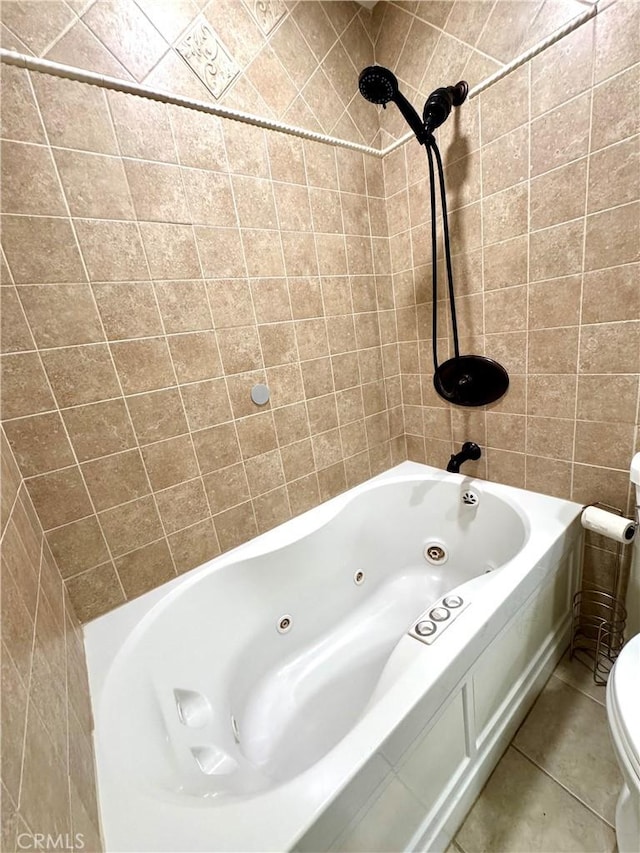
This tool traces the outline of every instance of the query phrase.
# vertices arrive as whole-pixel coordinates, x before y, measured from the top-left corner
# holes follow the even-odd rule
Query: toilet
[[[618,764],[624,780],[616,805],[616,833],[619,853],[638,853],[640,849],[640,633],[626,643],[612,670],[607,685],[606,702],[609,727]]]
[[[633,546],[631,573],[626,603],[628,612],[627,631],[627,640],[609,676],[606,694],[606,704],[609,727],[616,756],[623,778],[623,785],[618,798],[616,809],[616,834],[619,853],[638,853],[640,849],[640,547],[637,536]],[[636,502],[640,505],[640,453],[634,456],[631,468],[631,479],[636,488]]]

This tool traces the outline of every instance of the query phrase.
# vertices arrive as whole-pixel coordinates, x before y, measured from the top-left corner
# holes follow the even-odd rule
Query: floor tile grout
[[[601,815],[591,806],[583,800],[573,791],[564,784],[550,772],[539,764],[520,747],[513,741],[510,744],[519,754],[558,785],[608,827],[615,831],[614,825]]]
[[[576,685],[562,677],[563,676],[555,673],[553,674],[567,686],[572,688],[585,697],[589,699],[601,707],[606,707],[605,701],[601,701]]]
[[[564,783],[529,754],[526,748],[516,744],[516,739],[533,709],[533,705],[530,710],[497,763],[495,770],[505,758],[509,751],[509,747],[513,747],[514,752],[527,762],[534,769],[534,773],[540,773],[570,796],[575,803],[579,804],[578,809],[586,809],[601,826],[603,831],[613,832],[615,839],[615,825],[605,817],[570,787]],[[578,694],[589,699],[601,709],[607,708],[603,692],[603,701],[590,694],[582,687],[570,680],[572,674],[570,670],[578,665],[583,666],[580,661],[574,662],[569,660],[568,655],[564,655],[548,679],[547,684],[551,681],[551,676],[555,676],[564,687],[572,690],[574,696]],[[449,853],[469,853],[458,838],[466,821],[466,817],[456,835],[451,842]],[[474,806],[483,796],[489,780],[488,779],[482,791],[476,799]],[[576,681],[582,681],[578,671],[575,676]],[[559,671],[561,664],[565,664],[566,671]],[[616,853],[615,841],[611,853]],[[584,667],[586,671],[583,675],[589,672],[588,667]],[[588,819],[585,813],[583,820]]]
[[[565,684],[571,687],[583,695],[595,702],[602,707],[606,707],[606,703],[604,699],[604,694],[602,701],[587,692],[579,686],[568,680],[559,672],[557,667],[552,674],[562,681]],[[587,667],[581,664],[579,660],[576,662],[581,666],[583,666],[586,671]],[[594,683],[594,686],[600,686]]]

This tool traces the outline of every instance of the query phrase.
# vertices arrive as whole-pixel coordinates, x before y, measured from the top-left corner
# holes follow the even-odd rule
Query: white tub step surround
[[[112,851],[127,850],[444,850],[567,643],[572,595],[578,583],[581,534],[579,505],[407,462],[93,622],[85,630],[96,725],[96,749],[106,847]],[[430,646],[408,633],[438,604],[437,617],[447,621],[445,600],[462,598],[463,608]],[[472,506],[462,498],[471,489],[478,499]]]

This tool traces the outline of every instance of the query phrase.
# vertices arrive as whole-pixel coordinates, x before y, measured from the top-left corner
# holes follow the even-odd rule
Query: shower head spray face
[[[380,66],[369,66],[364,69],[359,76],[359,91],[364,98],[374,104],[384,105],[393,99],[399,90],[398,81],[394,74],[387,68]]]
[[[399,90],[397,78],[390,70],[382,66],[373,66],[365,67],[359,77],[359,90],[362,96],[370,102],[385,107],[388,102],[393,101],[399,109],[420,143],[424,144],[426,138],[423,123],[414,108]]]

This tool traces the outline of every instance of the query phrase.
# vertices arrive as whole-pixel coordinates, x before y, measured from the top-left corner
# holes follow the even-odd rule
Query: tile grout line
[[[35,220],[74,221],[107,223],[121,225],[141,224],[154,226],[161,225],[172,225],[180,227],[188,227],[190,223],[184,221],[113,219],[97,217],[74,216],[22,213],[4,213],[5,217],[17,220],[31,219]],[[576,223],[584,219],[592,219],[614,211],[637,206],[639,200],[632,200],[588,213],[586,217],[579,216],[532,230],[531,234],[538,234]],[[274,229],[247,228],[228,226],[207,226],[195,222],[193,226],[217,232],[226,231],[255,232],[273,234],[281,233]],[[152,279],[125,279],[97,280],[96,283],[110,284],[123,283],[147,283],[151,281],[169,282],[183,279],[165,279],[157,276]],[[633,266],[637,264],[636,259],[617,264],[586,270],[586,272],[594,272],[622,266]],[[490,198],[524,186],[526,178],[504,189],[486,196]],[[457,212],[479,206],[482,200],[478,199],[451,210]],[[14,282],[15,287],[44,286],[44,282],[36,281]],[[520,238],[523,233],[510,238],[489,242],[488,246],[502,245]],[[248,275],[250,276],[227,276],[225,280],[265,278],[262,276]],[[412,226],[393,233],[392,238],[411,234]],[[366,234],[349,232],[341,236],[355,238],[366,238]],[[51,282],[52,285],[77,285],[85,282]],[[473,249],[468,252],[453,252],[453,257],[472,253],[477,250]],[[316,232],[321,236],[336,236],[336,232]],[[283,230],[283,234],[312,233],[307,231],[301,232]],[[334,273],[323,276],[327,278],[338,278],[343,276]],[[408,266],[396,272],[408,271],[412,268]],[[566,277],[580,273],[568,273],[558,277]],[[266,276],[270,278],[286,278],[286,276]],[[204,280],[219,280],[218,277],[209,277]],[[574,165],[577,161],[572,161],[565,166]],[[359,273],[354,276],[366,276],[366,273]],[[622,142],[632,141],[631,136]],[[3,283],[3,287],[10,286]],[[581,156],[580,160],[587,158]],[[394,195],[400,195],[400,191]]]
[[[30,709],[32,702],[30,696],[30,688],[32,663],[35,645],[35,620],[34,618],[33,629],[33,639],[31,651],[31,661],[29,667],[28,679],[26,686],[22,675],[3,639],[0,642],[0,662],[4,662],[4,655],[8,658],[15,670],[19,681],[25,692],[26,698],[23,723],[24,729],[22,739],[20,765],[15,802],[16,811],[19,810],[24,770],[24,764],[27,741],[27,735]],[[39,577],[38,580],[38,589],[37,602],[39,599]],[[33,713],[38,714],[37,710],[34,708]],[[1,671],[5,672],[4,663]]]
[[[583,226],[581,253],[581,269],[578,325],[576,359],[576,386],[574,410],[574,419],[572,458],[570,484],[570,495],[574,496],[576,454],[578,442],[577,438],[578,430],[578,417],[580,393],[580,377],[584,299],[584,283],[587,272],[586,267],[587,239],[589,216],[589,191],[591,164],[591,152],[593,128],[593,111],[596,63],[595,53],[597,40],[597,17],[595,23],[588,25],[591,32],[591,55],[592,59],[591,82],[589,93],[589,125],[587,145]]]
[[[394,282],[393,262],[391,248],[392,237],[390,233],[389,220],[389,199],[403,191],[403,186],[395,193],[389,194],[387,185],[389,180],[388,172],[390,160],[388,158],[392,156],[399,157],[400,153],[393,152],[383,157],[381,163],[383,185],[384,189],[384,199],[385,221],[387,229],[387,252],[389,264],[389,284],[391,295],[392,309],[394,316],[395,334],[399,368],[401,364],[398,322],[398,313],[397,294]],[[405,436],[405,448],[407,435],[406,422],[406,414],[405,391],[402,381],[402,372],[400,369],[400,403],[403,435]],[[402,157],[402,161],[405,175],[404,182],[406,186],[408,173],[406,148],[403,146],[400,150]],[[415,272],[412,268],[414,297],[416,293],[415,284]],[[425,444],[424,435],[422,434],[423,456],[425,455]],[[420,400],[423,401],[421,383],[420,388]],[[413,253],[413,242],[410,236],[411,244],[411,250]],[[411,229],[411,219],[409,215],[409,221]],[[399,236],[395,233],[394,237]]]
[[[479,43],[488,27],[490,21],[497,6],[498,0],[494,0],[490,10],[472,47],[473,51],[478,49],[474,46]],[[481,51],[477,51],[483,56],[496,62],[504,67],[505,63],[492,56]]]
[[[163,534],[165,544],[168,551],[175,578],[178,574],[173,556],[169,543],[166,527],[155,496],[146,462],[140,448],[138,437],[125,394],[121,377],[114,358],[111,342],[107,338],[107,345],[112,364],[120,390],[128,421],[135,443],[139,459],[143,467],[149,488],[149,496],[152,500]],[[140,243],[144,260],[149,275],[149,279],[152,283],[151,271],[133,197],[126,168],[122,165],[129,200],[136,219],[132,221],[135,227],[137,236]],[[120,142],[112,112],[110,101],[108,95],[104,100],[104,105],[113,134],[119,159],[122,164]],[[125,596],[125,601],[131,600],[127,594],[114,557],[114,567]],[[96,308],[102,324],[102,319],[91,283],[91,278],[87,273],[88,279]],[[162,329],[164,330],[164,322],[157,301],[155,289],[153,289]],[[165,337],[165,341],[176,380],[171,352]],[[140,550],[146,547],[151,543],[144,543],[134,550]],[[103,330],[106,339],[106,330],[103,324]]]
[[[62,618],[63,624],[62,628],[64,640],[65,692],[66,726],[66,733],[67,789],[70,818],[72,829],[74,822],[72,803],[71,760],[71,744],[70,717],[74,712],[71,705],[69,689],[69,642],[67,622],[67,595],[65,583],[51,549],[49,549],[54,566],[60,576],[62,599]],[[45,548],[48,544],[43,531],[42,540],[42,562],[44,562]]]
[[[263,141],[266,153],[266,160],[270,186],[270,195],[272,199],[276,221],[278,226],[280,251],[289,310],[292,318],[293,328],[293,337],[298,366],[302,363],[299,352],[297,332],[295,322],[293,318],[293,309],[289,284],[290,277],[287,272],[287,267],[284,249],[282,242],[282,232],[280,224],[280,214],[277,197],[273,187],[274,182],[273,178],[271,158],[267,138],[263,135]],[[271,404],[269,409],[273,426],[280,469],[282,476],[282,485],[274,488],[283,488],[290,518],[294,518],[281,450],[282,446],[278,433],[273,413],[275,409]],[[265,379],[265,383],[268,387],[268,368],[265,362],[264,353],[257,320],[257,314],[254,290],[249,283],[249,294],[256,323],[258,343],[261,355]],[[301,143],[302,162],[306,180],[306,190],[310,220],[311,222],[311,204],[304,149],[304,142]],[[308,425],[310,429],[306,395],[303,401]],[[257,517],[254,506],[254,515],[256,522],[256,527],[259,531]],[[301,367],[299,368],[300,380],[303,384]],[[251,488],[249,484],[249,492],[251,495]],[[269,402],[271,393],[269,388]],[[313,456],[313,444],[311,444]]]
[[[517,752],[533,766],[554,782],[582,806],[585,808],[602,823],[615,832],[615,826],[607,820],[577,794],[529,755],[520,747],[512,741],[509,746]]]
[[[65,434],[75,461],[75,466],[69,466],[77,469],[85,490],[89,503],[94,515],[124,599],[126,601],[126,595],[116,568],[112,552],[85,478],[73,443],[65,421],[61,414],[58,400],[45,367],[40,350],[36,350],[42,372],[53,400]],[[70,212],[66,195],[57,164],[49,147],[49,153],[57,179],[63,201],[68,213],[68,218],[74,239],[74,242],[88,284],[90,279]],[[27,73],[27,80],[45,138],[49,144],[49,135],[31,77],[31,73]],[[102,321],[98,311],[93,292],[90,288],[94,306],[101,324]],[[27,323],[35,343],[35,337],[27,317]],[[106,338],[106,332],[102,324],[103,333]],[[115,372],[115,366],[112,360],[112,366]]]
[[[231,170],[226,172],[219,169],[205,169],[199,166],[194,166],[174,161],[162,159],[156,159],[145,157],[140,157],[133,154],[117,154],[81,148],[75,148],[64,145],[30,140],[24,140],[10,136],[4,136],[0,135],[0,141],[6,142],[25,147],[73,153],[79,154],[83,156],[117,160],[124,162],[132,162],[173,167],[180,166],[180,168],[188,172],[205,172],[223,175],[227,175],[231,173]],[[260,178],[249,172],[238,171],[231,174],[239,177],[249,177],[259,180],[269,180],[265,178]],[[278,179],[272,179],[272,183],[299,186],[303,185],[290,181]],[[348,190],[342,190],[346,195],[359,195],[361,194]],[[317,143],[317,141],[312,139],[301,139],[300,142],[306,142]],[[602,150],[614,146],[624,139],[620,141],[604,146]],[[454,163],[470,155],[466,154],[450,162]],[[178,105],[164,104],[164,106],[174,106],[178,109],[186,109]],[[91,217],[84,217],[79,214],[72,214],[77,218],[93,218]],[[115,92],[116,95],[122,94],[127,95],[128,93]],[[638,135],[635,133],[631,133],[628,138]],[[217,117],[221,121],[225,121],[224,117]],[[62,214],[55,218],[65,218]],[[474,149],[470,154],[479,149]],[[157,221],[166,222],[164,219]],[[186,224],[183,221],[179,224]],[[124,221],[122,220],[112,220],[115,221]],[[275,229],[265,229],[268,230],[277,230]],[[129,97],[138,97],[134,95]],[[354,153],[363,153],[355,151]],[[373,158],[377,160],[382,158]],[[309,185],[313,187],[317,185]]]
[[[390,462],[391,448],[391,443],[387,386],[384,370],[382,336],[380,324],[380,313],[376,294],[376,306],[374,311],[360,311],[356,312],[355,307],[353,287],[353,276],[349,270],[349,260],[347,242],[347,233],[344,238],[349,284],[353,322],[357,351],[374,350],[379,354],[380,362],[380,373],[377,379],[364,383],[360,383],[365,431],[369,461],[368,472],[372,476],[371,455],[373,449],[385,444]],[[377,332],[377,343],[372,347],[358,347],[358,329],[355,317],[364,314],[375,314],[375,321]],[[362,173],[365,184],[365,193],[356,195],[366,199],[368,233],[363,235],[355,235],[366,244],[371,262],[371,272],[366,275],[366,279],[373,279],[375,290],[375,271],[371,227],[370,201],[367,190],[367,178],[365,160],[361,158]],[[366,386],[379,384],[384,393],[384,410],[375,412],[367,415],[362,390]],[[366,430],[367,420],[379,415],[384,415],[386,422],[386,438],[379,444],[371,445]],[[345,220],[342,198],[343,194],[341,172],[338,163],[338,184],[340,192],[340,199],[343,216],[343,232],[345,232],[344,224]],[[343,450],[343,466],[345,461],[344,448]],[[340,432],[341,447],[343,448],[342,437]]]
[[[338,103],[342,104],[342,100],[332,83],[322,69],[323,66],[329,54],[339,42],[342,34],[338,34],[333,24],[321,7],[322,14],[327,18],[332,30],[336,35],[336,39],[332,41],[331,47],[327,51],[321,59],[316,58],[316,55],[304,33],[293,16],[294,7],[285,17],[289,19],[299,34],[309,50],[314,59],[316,66],[302,88],[298,90],[298,95],[307,108],[316,120],[322,129],[322,133],[330,133],[325,129],[323,124],[303,94],[303,89],[305,89],[314,75],[319,72],[323,74],[328,84],[333,92]],[[285,69],[287,76],[290,76],[286,68],[275,51],[274,52]],[[270,39],[267,39],[267,43],[270,47]],[[364,137],[360,134],[362,139],[364,144]]]
[[[99,347],[108,344],[134,343],[142,341],[147,341],[185,337],[195,334],[232,330],[245,329],[255,325],[257,329],[272,326],[290,325],[294,326],[302,320],[290,319],[291,320],[278,320],[253,324],[243,324],[231,326],[215,326],[187,331],[147,334],[134,337],[124,337],[110,336],[105,333],[105,337],[94,340],[68,344],[50,345],[39,345],[34,341],[33,349],[8,350],[1,355],[16,355],[29,354],[35,352],[48,352],[80,348]],[[82,288],[103,282],[90,282],[64,283],[46,284],[4,285],[8,289],[15,286],[18,291],[22,288],[53,288],[60,287]],[[105,284],[140,286],[160,284],[181,284],[185,279],[165,280],[108,282]],[[185,387],[207,381],[212,381],[220,378],[224,375],[231,376],[238,376],[251,371],[242,370],[213,376],[208,379],[183,380],[177,383]],[[349,312],[341,314],[327,314],[331,318],[341,318],[376,313],[375,310]],[[126,397],[132,397],[177,386],[162,386],[144,391],[127,392]],[[206,284],[207,281],[246,281],[245,277],[234,279],[195,279]],[[350,278],[357,279],[370,278],[366,275],[335,275],[334,279]],[[269,366],[264,369],[269,369],[291,363],[284,361]],[[303,318],[303,320],[323,320],[322,316]],[[604,321],[605,322],[634,323],[634,320]],[[299,359],[300,363],[312,361],[317,357]],[[268,279],[273,279],[277,277],[265,277],[248,280],[257,281]],[[74,408],[80,405],[89,405],[90,403],[65,406],[61,408]],[[344,353],[357,352],[359,348],[343,350]],[[278,277],[277,280],[289,281],[287,277]],[[604,323],[593,323],[587,325],[601,325]],[[99,318],[102,313],[96,308]],[[573,273],[564,277],[573,277]],[[298,232],[306,234],[310,232]]]
[[[320,254],[318,248],[317,234],[314,227],[313,233],[314,256],[319,281],[320,297],[329,351],[329,365],[331,372],[332,395],[336,396],[335,370],[331,350],[331,344],[329,338],[325,294],[320,271]],[[332,153],[332,159],[336,174],[338,202],[340,209],[340,220],[342,224],[342,240],[345,256],[345,265],[347,272],[347,280],[349,280],[347,254],[346,239],[344,232],[344,213],[340,191],[340,184],[339,167],[335,149]],[[320,500],[322,501],[321,487],[318,472],[329,466],[320,467],[318,463],[317,452],[311,435],[311,451],[314,462],[316,483]],[[303,160],[307,184],[309,183],[308,151],[303,143]],[[346,470],[344,464],[344,445],[341,431],[338,425],[338,438],[340,446],[340,454],[346,479]],[[309,193],[309,204],[312,227],[315,221],[311,193]],[[359,387],[362,388],[362,377],[360,367],[360,359],[356,355],[358,366]],[[353,317],[353,303],[351,285],[349,281],[349,300]],[[305,391],[304,405],[307,411],[307,418],[310,427],[310,421],[308,413],[308,403]],[[355,336],[355,323],[354,325],[354,338]]]
[[[529,362],[531,303],[531,227],[532,213],[531,204],[532,122],[531,118],[532,112],[532,65],[530,61],[527,65],[527,202],[527,235],[526,239],[527,253],[526,276],[526,315],[527,319],[525,333],[525,350],[524,357],[525,361],[524,404],[525,419],[524,424],[524,485],[526,489],[529,472],[529,410]]]
[[[583,696],[589,699],[599,706],[602,707],[606,707],[606,701],[600,701],[572,682],[567,680],[560,674],[555,672],[552,674],[566,685],[572,688],[578,692]]]
[[[177,163],[180,170],[180,183],[187,211],[191,221],[190,228],[201,277],[212,333],[214,337],[215,351],[223,373],[221,377],[213,378],[224,378],[225,392],[229,398],[227,381],[223,366],[214,319],[205,278],[201,255],[194,224],[190,201],[185,182],[179,147],[177,141],[172,111],[165,107],[165,111]],[[214,522],[210,499],[204,480],[204,476],[193,436],[193,431],[184,398],[167,333],[165,320],[158,299],[156,282],[153,281],[153,290],[157,308],[166,340],[179,398],[187,427],[191,449],[195,460],[201,487],[205,498],[208,514],[219,551],[222,552],[218,533]],[[169,543],[169,547],[177,574],[179,575],[171,547]],[[225,146],[224,151],[225,164],[228,166],[227,154]],[[199,519],[196,523],[200,523],[208,519]],[[229,176],[229,186],[233,185]],[[197,381],[211,381],[206,379]]]
[[[485,275],[485,233],[486,229],[485,222],[484,166],[482,153],[484,148],[482,144],[483,135],[482,110],[484,102],[482,92],[479,97],[478,109],[478,132],[480,143],[478,161],[480,188],[480,218],[481,234],[480,259],[481,269],[480,273],[482,288],[482,319],[483,353],[486,357],[486,302]],[[489,447],[487,420],[487,406],[482,407],[483,414],[482,423],[484,431],[484,438],[485,448]],[[489,470],[491,458],[491,454],[486,454],[485,459],[485,472],[488,480],[490,476]],[[493,13],[493,8],[487,19],[487,22]],[[452,423],[452,444],[453,442],[453,421]],[[525,458],[525,477],[526,475],[526,456]],[[525,412],[526,410],[526,396],[525,398]],[[525,448],[526,446],[526,432],[525,434]]]
[[[207,519],[200,519],[176,530],[171,535],[172,535],[186,531],[196,527],[204,521],[210,520],[214,522],[216,518],[230,510],[235,509],[246,504],[249,500],[243,500],[225,509],[213,514]],[[108,561],[104,561],[64,576],[63,581],[67,581],[73,578],[83,576],[88,574],[98,567],[108,564]],[[165,540],[164,535],[150,541],[143,546],[124,551],[118,554],[114,559],[120,559],[134,553],[144,547],[162,542]],[[283,486],[277,486],[256,496],[257,498],[262,498],[279,490]],[[310,475],[306,474],[289,481],[285,485],[298,482],[305,479]],[[72,522],[57,528],[53,528],[44,532],[47,533],[61,529],[76,522]],[[240,463],[233,463],[233,464],[222,469],[218,469],[219,471],[223,471]],[[82,521],[88,518],[93,518],[89,515],[77,520]],[[133,503],[136,499],[132,500],[127,503]],[[113,509],[117,507],[111,507],[108,509]],[[195,481],[197,477],[191,479]],[[222,551],[221,553],[226,553],[226,551]],[[253,501],[253,498],[248,499]],[[261,534],[256,533],[256,536]],[[122,504],[117,506],[122,506]]]
[[[228,423],[235,422],[235,418],[195,430],[191,428],[182,390],[184,385],[194,385],[218,379],[224,379],[226,395],[229,399],[227,379],[226,373],[222,373],[220,377],[213,377],[212,379],[198,380],[188,383],[179,382],[171,347],[168,344],[168,350],[176,385],[169,387],[177,389],[187,427],[187,432],[164,440],[169,441],[176,437],[189,436],[192,450],[198,472],[198,476],[181,481],[164,489],[151,489],[154,493],[170,489],[188,482],[200,481],[208,510],[208,516],[184,527],[178,529],[167,535],[167,542],[177,574],[179,574],[169,542],[169,536],[194,526],[208,520],[211,521],[212,527],[218,547],[221,551],[219,537],[215,523],[208,492],[204,482],[204,476],[193,438],[194,432],[202,432]],[[202,264],[201,256],[193,222],[191,216],[191,230],[201,275],[211,325],[211,329],[202,331],[211,331],[215,337],[215,346],[218,359],[222,369],[222,364],[212,310]],[[190,204],[183,178],[181,161],[175,134],[175,130],[170,112],[167,117],[176,156],[176,162],[180,170],[180,177],[185,203],[190,212]],[[163,314],[158,301],[155,280],[152,282],[156,305],[164,333],[164,338],[168,341],[174,334],[167,334]],[[225,147],[225,162],[227,162],[227,156]],[[177,334],[194,334],[189,332]],[[216,472],[207,472],[208,475]],[[229,181],[231,188],[233,182]],[[151,445],[145,443],[145,447]],[[226,174],[231,174],[228,170]]]
[[[393,317],[392,342],[398,367],[398,374],[393,374],[390,378],[398,377],[399,402],[394,408],[400,408],[401,430],[400,437],[405,437],[404,407],[404,395],[401,378],[398,339],[396,294],[392,284],[392,278],[390,278],[391,290],[391,301]],[[365,179],[367,191],[367,206],[369,215],[371,236],[370,240],[373,265],[374,284],[378,317],[378,326],[382,343],[382,328],[380,324],[380,314],[389,309],[382,309],[380,303],[380,295],[378,283],[379,274],[377,269],[376,254],[374,250],[373,235],[371,231],[371,201],[372,195],[369,191],[369,182],[365,161]],[[390,247],[389,222],[385,183],[384,178],[384,158],[380,162],[380,177],[385,195],[382,201],[384,205],[384,223],[386,227],[386,245],[387,253],[390,259]],[[384,378],[387,409],[389,413],[389,396],[386,372]],[[405,447],[405,457],[406,455],[406,439],[403,438]],[[389,416],[389,428],[391,432],[391,420]],[[384,359],[383,361],[383,374],[384,372]]]
[[[84,20],[84,16],[93,5],[94,0],[86,4],[80,13],[76,13],[73,9],[76,18],[69,27],[64,30],[50,43],[46,49],[40,53],[40,58],[45,59],[47,54],[80,22],[96,40],[110,57],[122,70],[126,76],[135,79],[129,71],[106,44],[98,36]]]
[[[30,713],[35,713],[42,725],[40,714],[32,703],[31,694],[35,653],[38,618],[40,607],[41,598],[44,594],[42,587],[42,551],[43,545],[40,541],[40,557],[36,573],[36,583],[37,587],[36,600],[33,618],[33,629],[30,652],[28,677],[26,684],[8,649],[3,640],[1,646],[2,652],[8,654],[9,658],[13,663],[19,678],[26,690],[26,703],[24,721],[24,729],[21,754],[20,769],[16,807],[19,809],[21,804],[28,726]],[[20,490],[23,483],[17,489],[16,499],[7,520],[7,528],[20,496]],[[16,525],[16,532],[24,550],[25,548],[24,541]],[[20,591],[18,590],[22,603],[26,607]],[[45,725],[45,730],[50,739],[49,730]],[[41,538],[44,539],[44,531]]]
[[[31,57],[27,55],[18,54],[17,56],[20,56],[22,60],[22,67],[31,67],[30,60],[37,60],[37,57]],[[380,152],[376,149],[372,149],[366,152],[379,157],[384,155],[381,152],[385,149],[381,149]],[[337,140],[337,144],[341,144],[351,146],[355,143],[348,143],[345,141]],[[482,51],[475,47],[471,48],[478,53],[482,54]],[[7,56],[15,57],[16,55],[11,52],[7,52]],[[104,83],[107,78],[103,78],[101,82],[102,87],[104,88]],[[446,34],[452,39],[456,39],[456,37],[450,34]],[[615,77],[618,72],[610,76]],[[332,141],[332,144],[336,145],[336,141]],[[46,62],[46,60],[41,60],[42,63]],[[602,83],[607,81],[605,80],[599,82]],[[486,27],[486,21],[485,24]],[[335,40],[334,43],[335,46]]]
[[[418,324],[418,296],[416,254],[416,241],[414,237],[414,226],[412,222],[411,207],[409,199],[409,179],[410,171],[407,146],[403,146],[401,150],[404,170],[404,178],[403,185],[400,190],[390,196],[385,196],[385,207],[390,257],[391,259],[391,240],[408,232],[409,238],[411,259],[412,287],[413,302],[416,307],[416,336],[419,337]],[[390,199],[402,193],[405,193],[409,227],[403,232],[395,232],[392,236],[390,226],[389,203]],[[421,373],[417,373],[420,391],[422,457],[427,461],[424,417],[424,398],[421,377]],[[406,396],[401,377],[400,384],[402,415],[402,424],[404,435],[408,434],[406,427],[409,402],[404,400]],[[399,306],[397,304],[397,291],[393,281],[393,272],[391,276],[392,288],[393,308],[396,318],[396,333],[397,331],[397,314]],[[434,48],[434,52],[441,37],[439,36]],[[420,181],[424,180],[423,176]]]
[[[247,501],[237,505],[240,506],[249,503],[254,526],[257,534],[259,533],[258,522],[255,506],[254,499],[251,492],[251,487],[247,473],[245,453],[243,449],[238,430],[237,425],[238,418],[233,417],[233,427],[236,440],[240,455],[240,459],[239,464],[241,464],[247,489],[248,497]],[[222,127],[222,133],[223,147],[225,154],[225,161],[229,167],[230,179],[230,190],[236,219],[239,229],[241,220],[239,214],[234,181],[231,179],[232,171],[228,153],[227,137]],[[265,385],[266,383],[266,372],[263,349],[258,330],[257,317],[251,288],[248,284],[249,295],[254,318],[256,325],[256,335],[261,361],[261,366],[259,369],[265,377]],[[249,268],[247,262],[247,256],[242,232],[240,232],[240,244],[244,269],[249,280]],[[270,161],[266,138],[264,134],[264,129],[260,129],[260,140],[263,147],[263,153],[268,165],[269,175],[270,173]],[[278,233],[278,242],[280,249],[280,256],[282,264],[283,273],[286,273],[282,243],[281,234]],[[270,416],[277,442],[277,436],[271,406],[268,410]],[[277,217],[275,195],[270,185],[270,191],[275,213]],[[225,386],[227,389],[227,394],[231,403],[227,378],[225,373]],[[290,507],[288,492],[287,493],[287,502]],[[209,295],[207,290],[207,298],[209,302]],[[287,275],[282,275],[285,280]],[[283,462],[280,460],[281,468]]]
[[[12,456],[12,460],[15,464],[19,476],[20,482],[16,490],[16,493],[11,506],[6,517],[6,522],[0,536],[0,546],[2,545],[9,526],[9,521],[19,501],[21,487],[25,483],[25,479],[21,472],[19,464],[15,458],[15,454],[7,435],[6,436],[5,422],[0,420],[0,431],[10,450]]]
[[[418,15],[392,2],[391,4],[403,12],[422,23],[438,31],[440,35],[438,41],[439,41],[442,34],[477,53],[481,56],[494,62],[503,67],[506,66],[504,62],[472,45],[452,33],[448,32],[445,28],[453,9],[453,4],[442,27],[436,24],[419,17]],[[484,31],[493,12],[493,6],[476,41],[476,45],[484,33]],[[423,80],[419,81],[422,85]]]
[[[38,418],[53,414],[73,411],[77,409],[82,409],[100,405],[107,403],[120,401],[123,397],[119,397],[108,398],[91,403],[82,404],[66,407],[62,409],[58,408],[41,411],[30,414],[17,416],[12,418],[8,418],[3,421],[3,427],[6,433],[6,425]],[[228,424],[235,420],[246,420],[252,418],[257,414],[263,414],[259,412],[251,414],[239,416],[234,416],[226,420],[221,421],[210,426],[200,427],[182,432],[163,438],[151,441],[146,441],[140,444],[140,449],[164,443],[172,440],[176,438],[184,437],[188,432],[197,433],[204,432],[214,427]],[[124,448],[124,449],[102,454],[97,456],[91,456],[81,460],[79,464],[84,464],[128,452],[136,448],[129,447]],[[58,467],[39,472],[21,475],[24,480],[29,480],[52,471],[62,470],[72,467],[72,463],[61,465]],[[127,399],[132,399],[135,397],[140,397],[163,392],[177,390],[177,386],[172,386],[174,385],[163,388],[128,396]],[[329,392],[329,394],[323,394],[308,398],[310,400],[315,400],[332,394],[336,394],[346,391],[357,389],[360,385],[356,384],[347,387],[336,392]],[[220,381],[224,377],[218,377],[210,380],[201,380],[180,387],[189,387],[206,383]],[[276,412],[290,407],[304,401],[295,401],[295,402],[272,408],[266,411]],[[335,355],[354,355],[359,351],[346,351],[343,353],[338,353]],[[288,366],[295,363],[289,362],[274,366],[275,368]],[[353,420],[343,421],[345,425],[352,423],[360,418],[354,418]],[[316,358],[300,363],[304,364],[319,360]],[[566,418],[555,418],[548,418],[551,420],[566,420]],[[231,376],[244,376],[246,372],[239,374],[234,374]],[[320,430],[317,434],[322,434],[328,430]],[[293,441],[281,446],[286,446],[297,442]],[[594,422],[599,423],[600,421],[585,420],[585,422]],[[367,385],[375,384],[375,381],[364,384]],[[321,356],[320,358],[329,358],[332,356]],[[248,371],[250,373],[259,371]],[[607,376],[610,374],[601,374]]]

